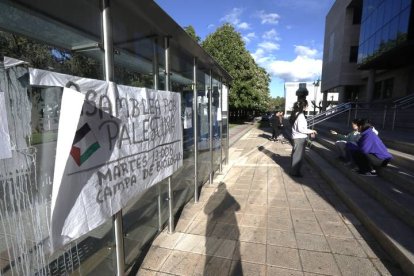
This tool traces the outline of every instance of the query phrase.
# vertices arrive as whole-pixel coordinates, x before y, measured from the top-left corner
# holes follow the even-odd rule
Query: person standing
[[[292,126],[292,133],[293,145],[291,157],[291,166],[290,175],[294,177],[303,177],[300,171],[302,164],[305,151],[305,143],[307,138],[309,134],[313,135],[317,134],[317,130],[308,129],[307,122],[304,113],[308,107],[308,103],[305,99],[301,99],[294,104],[292,113],[289,120]]]

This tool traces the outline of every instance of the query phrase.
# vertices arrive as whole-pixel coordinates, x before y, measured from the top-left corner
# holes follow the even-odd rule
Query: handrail
[[[411,95],[408,95],[404,97],[398,99],[394,101],[393,100],[394,105],[394,109],[395,108],[406,105],[407,104],[414,102],[414,94],[409,94]]]
[[[345,112],[351,109],[353,105],[349,102],[347,103],[343,103],[336,106],[317,115],[312,117],[312,118],[307,119],[308,127],[311,127],[317,124],[336,116]]]

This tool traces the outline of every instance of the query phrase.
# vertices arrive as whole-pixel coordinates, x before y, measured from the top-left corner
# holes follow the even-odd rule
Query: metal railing
[[[308,127],[312,127],[317,124],[336,116],[343,113],[348,111],[352,108],[352,104],[350,102],[346,103],[343,103],[336,106],[330,109],[313,116],[307,119]]]
[[[393,102],[393,106],[392,108],[394,109],[393,116],[392,126],[392,130],[394,130],[397,112],[398,109],[404,109],[409,108],[414,106],[414,94],[411,94],[396,100]]]

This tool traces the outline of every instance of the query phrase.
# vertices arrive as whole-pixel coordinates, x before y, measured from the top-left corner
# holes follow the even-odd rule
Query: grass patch
[[[57,137],[58,133],[57,132],[49,131],[48,132],[40,133],[33,133],[32,136],[32,145],[44,143],[55,141],[57,141]]]

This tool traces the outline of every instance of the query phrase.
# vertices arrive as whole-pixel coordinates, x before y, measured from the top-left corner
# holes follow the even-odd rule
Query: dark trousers
[[[365,154],[362,152],[357,150],[351,152],[353,160],[358,167],[361,172],[369,172],[375,167],[384,167],[388,164],[390,160],[388,159],[384,160],[377,157],[373,154]]]
[[[291,167],[290,174],[293,175],[300,175],[300,171],[302,164],[305,152],[305,146],[306,138],[296,138],[298,139],[293,139],[293,145],[291,157]]]

